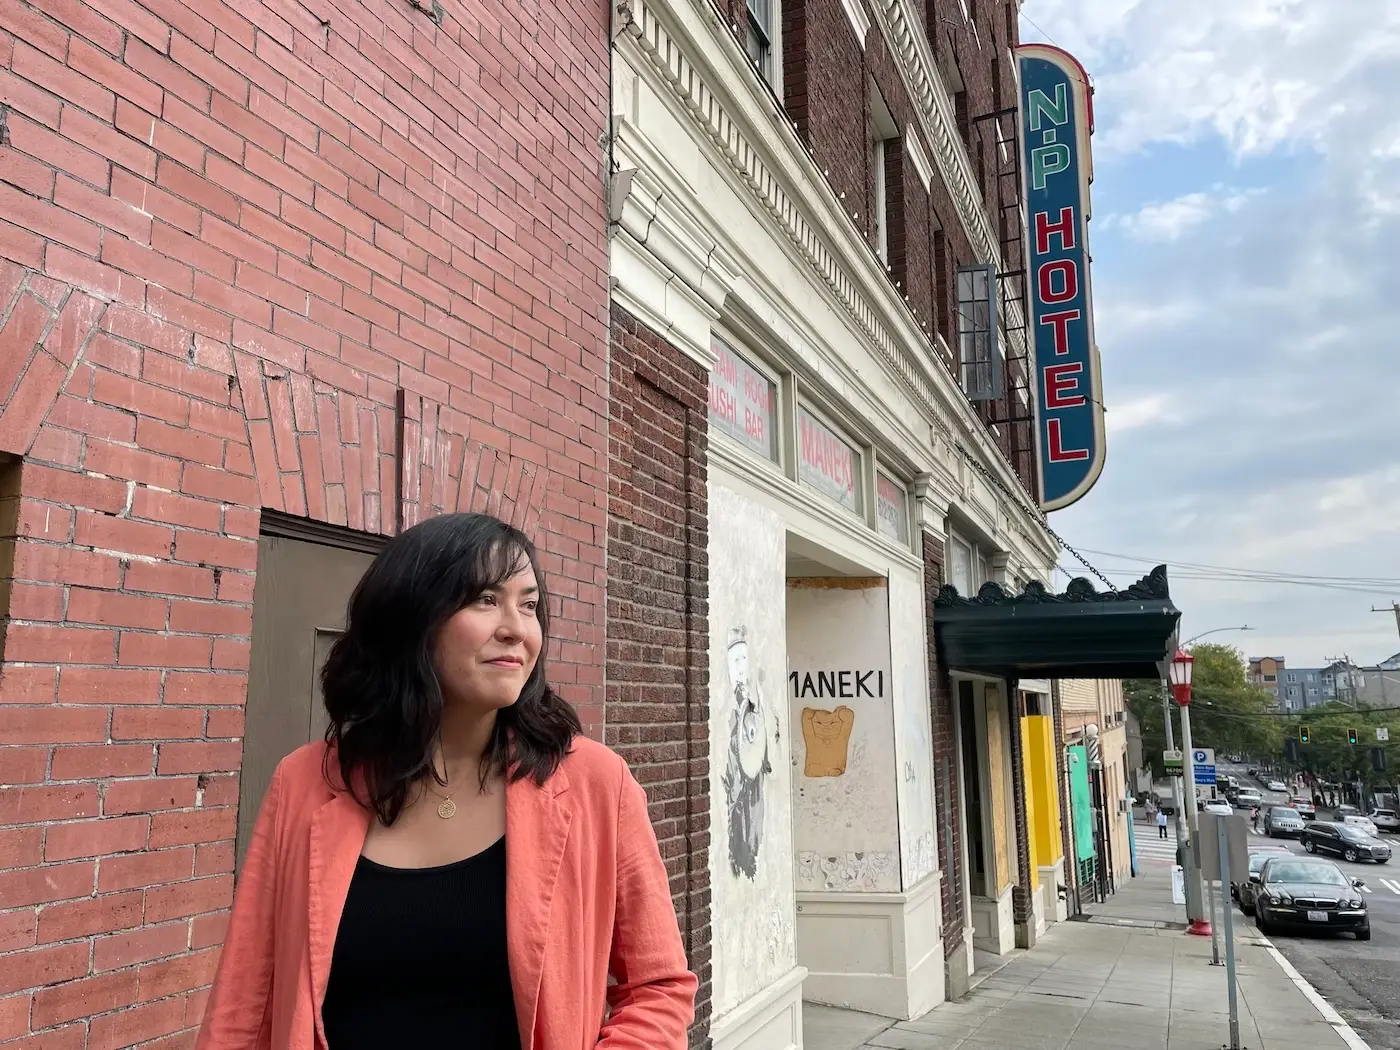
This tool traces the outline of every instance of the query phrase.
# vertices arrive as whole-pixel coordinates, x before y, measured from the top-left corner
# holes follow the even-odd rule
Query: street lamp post
[[[1179,856],[1183,844],[1180,815],[1184,813],[1184,794],[1189,792],[1191,809],[1194,813],[1195,799],[1195,787],[1193,781],[1182,779],[1172,778],[1173,801],[1178,818],[1175,823]],[[1167,678],[1164,676],[1161,682],[1161,695],[1164,723],[1166,749],[1175,750],[1174,728],[1169,701],[1170,697]],[[1236,627],[1226,627],[1213,629],[1197,634],[1182,644],[1182,648],[1206,636],[1216,633],[1254,630],[1249,624]],[[1193,908],[1188,904],[1188,914],[1194,912],[1199,915],[1199,908]],[[1191,747],[1188,740],[1187,751]],[[1183,789],[1183,780],[1187,786]],[[1190,889],[1188,885],[1188,902]]]
[[[1181,711],[1184,791],[1188,796],[1186,807],[1189,836],[1192,846],[1192,857],[1188,875],[1188,932],[1194,935],[1211,936],[1210,918],[1202,912],[1203,885],[1199,864],[1198,824],[1195,800],[1194,766],[1190,719],[1191,684],[1194,658],[1183,649],[1178,649],[1169,667],[1169,675],[1173,694]]]

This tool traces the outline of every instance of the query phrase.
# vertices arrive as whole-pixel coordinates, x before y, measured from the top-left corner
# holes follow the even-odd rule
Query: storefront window
[[[852,512],[860,513],[860,452],[819,420],[804,407],[799,406],[799,480],[827,496]]]
[[[909,512],[906,486],[879,472],[876,481],[877,503],[877,527],[880,533],[903,545],[909,545]]]
[[[709,379],[709,426],[774,462],[778,461],[777,426],[777,385],[717,337],[712,343],[718,359]]]

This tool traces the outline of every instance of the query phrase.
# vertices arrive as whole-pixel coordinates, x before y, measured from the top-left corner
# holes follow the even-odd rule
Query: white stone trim
[[[906,126],[905,139],[905,150],[926,191],[930,192],[933,174],[932,168],[927,155],[924,150],[918,134],[912,126]]]
[[[683,40],[661,21],[649,0],[620,0],[618,51],[634,53],[658,77],[781,230],[852,320],[873,351],[931,420],[937,436],[962,440],[1011,489],[1020,484],[950,376],[934,376],[925,361],[948,350],[939,336],[921,331],[907,305],[901,302],[875,257],[797,137],[795,130],[776,109],[760,116],[755,97],[720,98],[709,85]],[[753,72],[705,0],[676,0],[670,12],[678,17],[699,15],[720,48],[734,53],[709,58]],[[971,195],[970,161],[952,145],[945,131],[942,139],[931,135],[940,164],[961,173],[961,182],[949,180],[959,211],[979,215]],[[1018,522],[1017,532],[1053,558],[1054,546],[1034,521]],[[968,229],[973,240],[990,246],[989,258],[997,258],[989,220],[984,215]],[[944,92],[948,126],[952,127],[951,104]],[[948,154],[962,159],[962,168],[948,162]],[[743,116],[742,125],[728,109],[727,104]],[[619,137],[625,132],[625,119],[619,119]],[[914,347],[928,348],[923,355],[910,352]],[[835,237],[836,252],[826,241]],[[765,123],[772,132],[757,131]],[[765,147],[763,156],[754,141]]]
[[[841,0],[842,7],[855,33],[860,46],[864,50],[871,23],[870,19],[864,8],[862,0]]]
[[[713,1050],[799,1050],[802,1046],[802,985],[808,974],[804,967],[796,966],[782,977],[726,1013],[711,1020],[710,1032]]]

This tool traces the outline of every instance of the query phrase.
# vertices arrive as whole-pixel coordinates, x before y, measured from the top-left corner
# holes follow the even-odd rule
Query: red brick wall
[[[691,1046],[707,1046],[711,1003],[711,931],[709,905],[709,780],[707,403],[708,373],[617,305],[612,308],[611,415],[609,438],[607,678],[605,740],[623,755],[647,792],[691,966],[701,980]]]
[[[935,815],[939,862],[944,875],[940,888],[945,957],[962,944],[967,905],[963,895],[962,832],[963,821],[956,730],[955,699],[947,671],[939,663],[935,642],[935,616],[933,601],[944,582],[944,539],[924,531],[922,537],[932,732],[931,737],[936,800]]]
[[[207,0],[46,0],[6,6],[0,25],[0,97],[8,107],[0,152],[0,453],[5,453],[0,577],[8,576],[0,686],[0,1024],[0,1043],[51,1048],[190,1044],[228,909],[260,507],[380,533],[444,508],[491,508],[537,533],[558,599],[554,675],[597,733],[601,724],[606,383],[606,227],[597,152],[607,98],[607,9],[579,1],[529,6],[448,0],[442,28],[401,0]]]

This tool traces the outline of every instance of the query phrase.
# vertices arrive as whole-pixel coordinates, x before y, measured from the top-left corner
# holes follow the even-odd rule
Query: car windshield
[[[1334,885],[1348,885],[1347,880],[1336,866],[1332,864],[1300,860],[1296,861],[1276,861],[1268,866],[1265,879],[1270,883],[1304,883]]]
[[[1273,818],[1300,818],[1298,813],[1295,809],[1281,807],[1273,807],[1272,812]]]
[[[1340,828],[1342,837],[1353,841],[1362,840],[1369,838],[1369,834],[1366,828],[1353,825],[1345,825]]]

